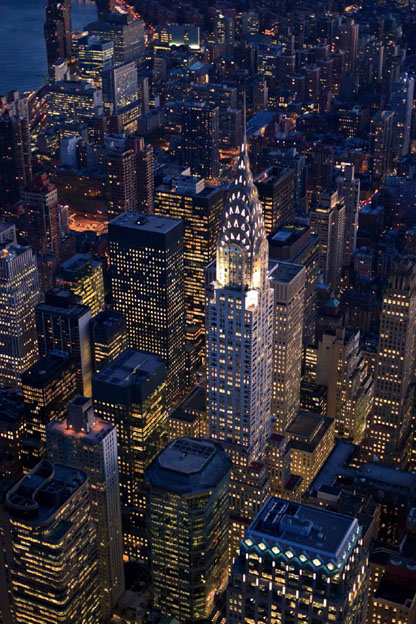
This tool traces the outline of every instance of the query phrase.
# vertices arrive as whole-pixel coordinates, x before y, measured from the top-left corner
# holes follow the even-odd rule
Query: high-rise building
[[[205,278],[204,273],[205,267],[215,259],[216,245],[222,211],[223,195],[221,187],[206,185],[203,179],[195,176],[180,175],[180,177],[167,180],[156,189],[155,200],[155,214],[183,220],[184,226],[184,288],[186,321],[187,325],[196,326],[198,334],[198,360],[200,361],[203,355],[205,327],[205,297],[204,286]]]
[[[49,0],[46,9],[46,20],[44,26],[44,34],[46,42],[46,46],[48,67],[51,67],[57,60],[65,60],[70,61],[72,56],[72,33],[71,10],[71,0]]]
[[[380,318],[380,333],[375,374],[374,405],[369,421],[368,434],[368,451],[382,462],[390,465],[406,467],[409,461],[410,448],[413,436],[411,432],[414,390],[414,374],[416,347],[415,343],[416,303],[416,264],[411,260],[404,259],[395,263],[388,280],[388,285],[384,293]]]
[[[269,253],[271,258],[282,261],[305,266],[305,298],[303,332],[303,342],[305,346],[315,343],[315,335],[317,315],[317,287],[319,275],[319,237],[312,233],[311,227],[296,222],[282,227],[269,237]]]
[[[299,408],[302,356],[303,352],[302,341],[305,300],[304,296],[305,280],[305,268],[295,264],[270,260],[269,265],[270,282],[274,295],[273,361],[272,370],[272,386],[271,413],[274,420],[274,433],[283,433],[287,426],[295,416]]]
[[[87,476],[85,472],[43,460],[8,492],[6,500],[9,509],[13,556],[10,572],[11,576],[12,600],[15,621],[41,624],[76,623],[95,624],[99,619],[99,593],[98,589],[96,535],[91,519],[91,508]]]
[[[207,302],[207,391],[211,439],[222,442],[233,461],[230,509],[233,516],[233,548],[237,545],[244,529],[264,503],[268,488],[265,464],[267,441],[271,432],[271,420],[270,413],[272,382],[273,303],[273,293],[268,276],[268,247],[261,206],[250,169],[245,141],[239,157],[237,170],[224,208],[222,224],[217,244],[216,279]]]
[[[107,308],[91,319],[91,333],[93,349],[94,371],[97,373],[117,357],[127,348],[128,338],[125,319],[123,315],[111,309]]]
[[[101,15],[100,19],[87,25],[86,29],[90,35],[94,35],[106,41],[112,41],[114,45],[114,61],[117,65],[133,61],[138,65],[143,64],[145,53],[144,24],[142,20],[135,19],[128,13],[122,14],[109,12]]]
[[[62,420],[66,414],[68,402],[76,395],[76,377],[75,366],[68,352],[52,351],[46,356],[41,358],[22,375],[22,391],[25,405],[26,421],[26,432],[31,441],[26,440],[25,469],[32,468],[36,465],[35,459],[39,454],[43,457],[45,450],[45,427],[53,419]],[[35,446],[35,452],[30,456],[29,448]]]
[[[78,396],[69,403],[66,421],[54,420],[46,427],[47,454],[50,461],[55,464],[60,464],[85,471],[88,476],[91,498],[91,516],[94,523],[97,540],[98,562],[98,581],[101,607],[102,621],[107,621],[111,615],[111,611],[124,590],[123,556],[118,464],[116,427],[110,423],[95,417],[91,400]]]
[[[21,392],[10,388],[0,388],[0,480],[9,480],[13,483],[23,476],[22,467],[22,444],[26,434],[26,419],[23,398]]]
[[[191,173],[209,179],[214,179],[218,177],[220,169],[219,152],[219,110],[218,106],[212,106],[205,103],[193,102],[185,102],[180,105],[181,138],[180,153],[180,163],[191,168]]]
[[[0,310],[0,385],[16,387],[21,385],[21,374],[30,367],[38,359],[38,349],[36,333],[35,308],[39,300],[39,286],[36,259],[30,247],[22,246],[15,244],[15,233],[14,226],[10,226],[14,232],[12,242],[0,245],[0,298],[2,302]]]
[[[264,622],[274,624],[301,621],[309,624],[320,621],[340,624],[346,622],[364,623],[367,603],[368,583],[368,563],[362,545],[361,535],[362,531],[357,519],[320,508],[270,497],[247,531],[240,547],[240,554],[233,565],[227,595],[227,622],[231,624],[247,621],[257,624]]]
[[[109,135],[105,137],[107,190],[109,205],[109,214],[115,216],[126,210],[138,210],[144,213],[152,213],[153,209],[154,183],[153,162],[153,148],[144,142],[142,137],[131,137],[127,138],[123,135]]]
[[[81,304],[81,298],[68,290],[60,289],[55,289],[46,293],[44,301],[36,307],[36,324],[40,356],[46,356],[52,351],[64,351],[70,353],[74,362],[76,371],[76,387],[78,394],[85,396],[91,396],[91,381],[93,365],[92,360],[90,330],[91,311],[88,307]]]
[[[393,131],[393,152],[399,159],[405,156],[409,153],[410,141],[410,134],[412,119],[412,114],[414,91],[414,78],[405,73],[399,79],[393,83],[389,105],[389,109],[395,112]]]
[[[54,252],[56,259],[59,264],[61,242],[60,209],[58,202],[58,193],[55,185],[51,182],[46,174],[37,174],[25,189],[22,194],[22,200],[25,205],[26,226],[28,235],[28,240],[34,252],[38,255],[43,255]]]
[[[166,395],[166,367],[160,358],[151,354],[127,349],[93,377],[93,397],[95,415],[117,426],[118,437],[119,472],[123,522],[124,550],[129,559],[146,561],[148,541],[145,519],[146,507],[144,476],[145,469],[167,442],[166,425],[167,414]]]
[[[231,461],[219,444],[210,441],[180,438],[170,443],[158,456],[146,470],[145,476],[148,487],[148,508],[154,605],[166,615],[175,617],[181,621],[192,622],[202,619],[209,619],[214,609],[216,597],[225,589],[228,577],[228,493]]]
[[[294,216],[294,170],[289,168],[273,166],[260,173],[255,179],[256,184],[263,209],[265,228],[267,235],[279,227],[286,224],[292,223]]]
[[[27,102],[26,98],[19,98],[17,92],[10,92],[8,97],[0,97],[0,205],[13,204],[19,200],[22,191],[30,182],[32,176],[31,159],[30,127],[29,122]]]
[[[371,171],[373,176],[379,177],[383,180],[388,173],[392,170],[393,160],[393,142],[395,118],[395,112],[388,110],[379,110],[372,118],[370,122],[369,145],[370,154],[372,155],[372,167]]]
[[[183,284],[183,224],[178,220],[165,217],[147,215],[131,212],[125,212],[109,222],[109,244],[110,266],[114,309],[125,315],[130,348],[159,355],[166,363],[168,371],[167,376],[167,398],[169,405],[183,389],[185,361],[184,345],[185,341],[185,316]]]
[[[76,48],[76,55],[78,63],[78,74],[81,79],[90,81],[97,86],[101,88],[103,81],[103,73],[112,66],[114,58],[114,46],[112,41],[103,40],[87,34],[77,39]]]
[[[355,169],[353,164],[347,164],[344,168],[343,175],[337,178],[337,183],[338,197],[343,198],[345,207],[344,247],[343,256],[343,266],[349,266],[356,249],[356,245],[358,226],[358,217],[360,202],[360,178],[355,178],[354,171]]]
[[[338,191],[326,190],[320,194],[319,203],[310,213],[310,225],[313,233],[319,235],[320,245],[320,250],[319,265],[323,276],[324,282],[336,291],[340,283],[344,249],[345,215],[345,205],[342,197],[339,197]]]
[[[89,307],[91,311],[91,315],[94,316],[103,311],[105,306],[104,295],[104,287],[103,270],[101,262],[92,258],[85,254],[77,253],[61,265],[57,279],[57,285],[70,290],[81,298],[83,305]]]

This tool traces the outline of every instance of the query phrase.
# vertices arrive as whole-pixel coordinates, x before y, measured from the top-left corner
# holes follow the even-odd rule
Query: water
[[[22,92],[36,89],[44,82],[47,70],[46,53],[43,30],[46,0],[0,0],[0,94],[5,94],[11,90],[16,89]],[[74,30],[81,30],[87,24],[95,19],[97,14],[95,4],[89,0],[72,0],[72,26]]]

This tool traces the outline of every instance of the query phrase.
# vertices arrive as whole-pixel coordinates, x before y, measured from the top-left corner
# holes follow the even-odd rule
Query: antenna
[[[247,122],[246,98],[246,85],[244,85],[243,100],[243,141],[244,149],[248,148],[247,147],[247,138],[246,134]]]

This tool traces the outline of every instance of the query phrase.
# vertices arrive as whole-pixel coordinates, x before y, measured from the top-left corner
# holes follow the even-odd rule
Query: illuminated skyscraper
[[[196,174],[208,179],[217,178],[219,174],[220,167],[219,154],[219,110],[218,106],[212,106],[205,103],[193,102],[181,103],[180,121],[181,119],[181,138],[180,161],[183,165],[190,167],[192,174]]]
[[[49,0],[46,9],[46,19],[44,27],[44,32],[46,44],[48,67],[51,67],[57,60],[71,60],[72,52],[72,34],[71,11],[71,0]]]
[[[400,158],[404,157],[409,153],[410,141],[410,134],[412,119],[412,112],[414,92],[414,78],[405,73],[398,80],[393,83],[391,91],[391,96],[389,104],[389,109],[393,110],[395,114],[394,120],[393,137],[393,148],[394,154]]]
[[[185,357],[184,346],[185,316],[183,282],[183,224],[178,220],[165,217],[146,215],[135,212],[125,212],[109,222],[109,244],[110,266],[114,309],[125,315],[129,340],[129,346],[137,350],[153,353],[160,356],[166,363],[168,371],[167,376],[167,398],[169,405],[182,390],[184,382]]]
[[[57,285],[69,289],[77,295],[81,297],[82,304],[90,308],[92,316],[96,316],[99,312],[103,311],[105,306],[104,295],[104,284],[102,263],[85,254],[76,254],[61,265],[59,273],[57,277]]]
[[[119,469],[123,525],[124,547],[125,553],[130,559],[146,561],[148,541],[145,523],[146,504],[144,480],[144,471],[157,454],[167,444],[166,423],[167,416],[166,395],[166,368],[161,359],[151,354],[139,352],[127,349],[93,377],[93,397],[95,415],[117,426],[118,436]]]
[[[127,348],[128,338],[125,319],[123,315],[111,309],[107,308],[91,319],[91,330],[93,347],[94,371],[98,372],[117,357]]]
[[[13,551],[13,559],[10,571],[15,622],[42,624],[76,623],[95,624],[99,621],[99,593],[98,589],[96,535],[91,519],[91,507],[87,476],[85,472],[43,460],[8,492],[6,499],[9,511]]]
[[[22,373],[30,367],[38,359],[38,348],[36,334],[35,308],[39,300],[39,286],[36,259],[30,247],[23,247],[12,242],[5,245],[0,245],[0,299],[2,303],[0,310],[0,386],[20,386]]]
[[[14,482],[23,476],[22,465],[22,442],[26,435],[26,421],[23,398],[21,392],[10,388],[0,388],[0,480],[8,480]]]
[[[102,618],[105,623],[111,615],[111,609],[124,591],[123,555],[120,502],[116,427],[109,422],[96,418],[93,411],[91,399],[78,396],[69,403],[66,421],[54,420],[46,427],[47,451],[49,460],[53,463],[58,463],[85,471],[88,477],[92,503],[91,512],[97,537],[98,561],[98,579]]]
[[[30,130],[27,101],[25,98],[19,98],[17,92],[10,92],[8,97],[0,97],[0,206],[17,202],[23,190],[29,183],[32,177],[30,139]]]
[[[416,321],[416,264],[411,260],[404,259],[394,265],[388,280],[388,285],[384,293],[380,321],[380,334],[375,374],[374,405],[369,421],[368,434],[368,448],[370,453],[376,455],[381,462],[391,465],[406,467],[409,462],[413,436],[411,432],[414,392],[414,378],[416,347],[415,341],[416,337],[415,327]]]
[[[276,166],[269,168],[258,175],[255,180],[263,210],[266,233],[269,234],[275,229],[285,224],[292,223],[294,216],[294,170],[289,168]]]
[[[228,577],[228,530],[229,518],[228,503],[231,460],[219,445],[210,441],[179,438],[170,443],[158,456],[146,470],[145,476],[148,487],[148,512],[151,548],[151,569],[153,585],[154,604],[163,614],[176,617],[182,622],[192,622],[209,619],[214,609],[216,596],[225,589]]]
[[[351,623],[364,624],[366,611],[368,588],[368,562],[362,547],[361,529],[356,518],[318,508],[271,497],[252,523],[240,545],[240,553],[233,566],[227,594],[227,624],[235,624],[244,622],[276,624],[330,622],[337,624]]]
[[[54,184],[52,184],[46,174],[39,174],[35,176],[30,184],[22,193],[22,199],[25,205],[28,236],[29,243],[36,254],[43,255],[53,251],[57,261],[59,264],[61,238],[60,233],[60,209],[58,203],[58,193]]]
[[[344,247],[343,256],[343,266],[349,266],[355,252],[358,227],[358,219],[360,196],[360,178],[355,178],[354,171],[354,165],[349,164],[344,167],[343,175],[338,177],[337,182],[338,197],[343,199],[345,207]]]
[[[372,156],[372,175],[378,177],[384,180],[385,176],[392,170],[393,162],[393,136],[395,119],[395,115],[394,111],[386,110],[380,110],[372,118],[370,123],[369,144],[369,149]]]
[[[262,211],[249,166],[246,144],[243,143],[234,182],[230,186],[217,245],[216,278],[207,305],[207,384],[210,437],[223,443],[233,462],[230,509],[232,514],[240,519],[235,524],[235,537],[241,536],[244,527],[254,516],[264,502],[268,487],[264,464],[267,441],[271,432],[271,416],[273,309],[273,293],[268,276],[268,245],[265,232]]]
[[[106,41],[112,41],[114,45],[114,61],[116,65],[133,61],[139,65],[143,62],[145,53],[144,22],[141,20],[133,19],[130,14],[110,13],[108,12],[100,16],[100,19],[87,25],[86,29],[90,35],[94,35]]]
[[[295,264],[271,260],[269,264],[270,268],[270,282],[273,289],[274,297],[273,361],[272,372],[272,389],[271,410],[274,420],[274,432],[282,434],[287,426],[295,416],[299,408],[302,358],[303,349],[302,340],[305,301],[304,297],[305,279],[305,267]]]
[[[114,49],[113,42],[99,39],[93,36],[86,35],[77,39],[76,52],[78,63],[78,74],[81,79],[90,81],[97,86],[102,87],[103,72],[110,68],[113,63],[114,55]]]
[[[80,297],[68,290],[60,289],[55,289],[46,293],[44,302],[36,306],[36,324],[40,355],[45,356],[52,351],[64,351],[71,354],[76,368],[76,385],[78,394],[91,397],[91,381],[93,365],[92,360],[90,328],[91,312],[87,306],[82,305]]]
[[[216,244],[219,231],[223,200],[223,193],[220,187],[207,186],[202,178],[182,175],[180,177],[163,184],[156,189],[155,204],[155,214],[184,220],[184,286],[186,321],[187,325],[197,326],[197,348],[199,361],[203,355],[205,327],[205,317],[204,268],[215,259]]]

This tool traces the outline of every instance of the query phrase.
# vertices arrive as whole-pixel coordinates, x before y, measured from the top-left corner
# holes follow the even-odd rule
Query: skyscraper
[[[40,353],[43,357],[55,350],[69,352],[72,356],[76,370],[76,382],[77,392],[87,396],[91,396],[92,359],[90,331],[91,312],[89,308],[81,304],[81,298],[68,290],[60,289],[55,289],[46,293],[44,302],[36,306],[36,324]]]
[[[258,624],[265,622],[272,624],[301,621],[310,624],[316,621],[341,623],[354,622],[362,624],[365,620],[368,588],[368,562],[362,547],[361,528],[356,518],[319,508],[270,497],[247,531],[240,547],[240,553],[233,566],[227,596],[227,624],[248,621]]]
[[[380,110],[372,118],[370,124],[369,142],[369,147],[372,158],[372,175],[378,177],[384,180],[385,176],[391,171],[393,163],[393,136],[395,119],[395,115],[394,111],[386,110]]]
[[[77,295],[81,297],[82,304],[90,308],[92,317],[96,315],[104,310],[105,305],[104,296],[104,287],[103,270],[101,262],[92,258],[88,255],[79,253],[74,255],[61,265],[57,279],[57,285],[68,289]]]
[[[338,197],[343,199],[345,207],[344,245],[343,256],[343,266],[349,266],[355,252],[358,227],[358,217],[360,201],[360,178],[355,178],[354,171],[354,164],[346,164],[344,170],[343,175],[337,178],[337,183]]]
[[[124,590],[123,554],[120,503],[117,444],[116,427],[110,423],[95,417],[91,400],[78,396],[69,403],[66,421],[54,420],[46,427],[47,452],[49,460],[53,463],[58,463],[85,471],[88,477],[92,503],[91,512],[97,538],[98,562],[98,579],[101,609],[103,621],[107,621],[111,614],[111,609],[120,597]]]
[[[395,155],[400,158],[404,157],[409,153],[410,141],[410,135],[412,116],[413,99],[414,95],[414,78],[405,73],[396,81],[392,85],[389,107],[395,114],[393,132],[393,150]]]
[[[81,621],[87,624],[96,624],[99,619],[99,595],[98,590],[96,537],[94,527],[90,520],[91,510],[87,476],[85,472],[43,460],[8,492],[6,499],[9,511],[13,551],[13,560],[10,568],[14,617],[17,622],[29,622],[39,624],[56,624],[63,622],[74,624]]]
[[[285,224],[292,223],[294,216],[294,170],[289,168],[276,166],[269,168],[258,175],[255,180],[263,210],[266,233],[269,234],[275,229]]]
[[[181,135],[180,162],[184,165],[190,167],[192,173],[203,177],[207,179],[218,178],[220,168],[219,153],[219,110],[218,106],[212,106],[205,103],[193,102],[185,102],[180,105]]]
[[[407,467],[409,461],[412,438],[411,428],[414,392],[414,374],[416,347],[415,342],[416,334],[414,330],[416,319],[416,264],[410,259],[404,259],[395,263],[388,280],[388,286],[384,292],[380,320],[380,334],[375,374],[374,405],[369,421],[367,445],[369,452],[388,465]]]
[[[272,388],[271,413],[274,419],[274,432],[282,434],[287,426],[295,416],[299,407],[302,357],[303,350],[302,343],[302,335],[304,316],[304,307],[305,269],[301,265],[271,260],[269,264],[270,269],[269,276],[274,295],[273,361],[272,370]]]
[[[58,203],[58,193],[55,185],[51,182],[46,174],[37,174],[25,189],[22,194],[22,199],[25,205],[27,228],[29,243],[36,254],[40,255],[44,255],[51,252],[55,254],[57,264],[59,265],[61,240],[60,223],[60,209]]]
[[[338,191],[325,190],[321,193],[319,199],[319,204],[310,213],[310,224],[313,233],[319,235],[320,243],[320,252],[319,265],[323,276],[324,282],[337,292],[340,283],[344,249],[345,215],[345,207],[343,199],[338,195]]]
[[[46,9],[46,19],[44,27],[44,33],[46,42],[46,46],[48,67],[51,67],[57,60],[71,60],[72,52],[72,33],[71,10],[71,0],[49,0]]]
[[[22,373],[30,367],[38,358],[38,349],[36,333],[35,308],[39,300],[39,286],[36,259],[30,247],[25,247],[18,245],[13,242],[0,246],[0,298],[2,302],[0,310],[0,386],[20,386]]]
[[[29,120],[27,102],[25,98],[19,98],[17,92],[10,92],[7,98],[0,97],[0,206],[17,202],[23,190],[29,183],[32,177]]]
[[[126,329],[126,322],[123,315],[111,309],[107,308],[91,319],[91,333],[93,348],[94,370],[97,373],[124,351],[127,347],[128,337]]]
[[[144,353],[127,349],[93,377],[93,396],[95,415],[117,426],[118,434],[119,471],[123,522],[124,547],[125,553],[132,560],[147,561],[148,539],[145,522],[146,505],[144,481],[144,472],[146,468],[167,442],[166,427],[167,412],[166,397],[166,367],[160,358],[148,353]]]
[[[177,178],[173,178],[157,188],[155,198],[155,214],[183,220],[184,224],[184,287],[186,324],[197,327],[198,337],[198,357],[200,361],[203,355],[205,327],[205,313],[204,268],[215,259],[216,243],[219,231],[223,199],[222,189],[217,186],[207,186],[203,179],[196,176],[181,175]]]
[[[194,622],[200,619],[209,619],[213,611],[216,597],[226,586],[228,575],[228,491],[231,461],[220,445],[210,441],[180,438],[170,443],[158,456],[146,470],[145,476],[148,487],[148,511],[151,552],[151,568],[155,606],[167,615],[176,617],[181,621]]]
[[[110,266],[114,309],[125,315],[129,340],[129,346],[137,350],[150,352],[160,356],[166,363],[168,371],[167,376],[167,399],[170,404],[183,389],[185,360],[184,347],[185,316],[183,284],[183,226],[181,222],[171,218],[147,215],[133,212],[125,212],[109,222],[109,244]]]
[[[231,185],[223,214],[222,224],[217,244],[216,279],[207,307],[207,393],[211,438],[223,443],[233,461],[230,509],[240,519],[235,521],[235,537],[242,534],[245,524],[251,520],[264,502],[268,490],[264,464],[267,441],[271,432],[270,410],[272,379],[273,294],[268,276],[268,245],[265,232],[262,211],[248,161],[247,149],[245,142],[241,149],[234,181]]]
[[[87,25],[86,29],[90,35],[94,35],[104,40],[112,41],[114,45],[114,61],[117,65],[133,61],[139,66],[144,60],[145,48],[144,29],[144,21],[135,19],[128,13],[123,14],[106,12],[100,16],[100,19]]]
[[[22,477],[22,442],[26,435],[26,419],[23,398],[21,392],[10,388],[0,388],[0,480],[9,480],[13,482]]]

